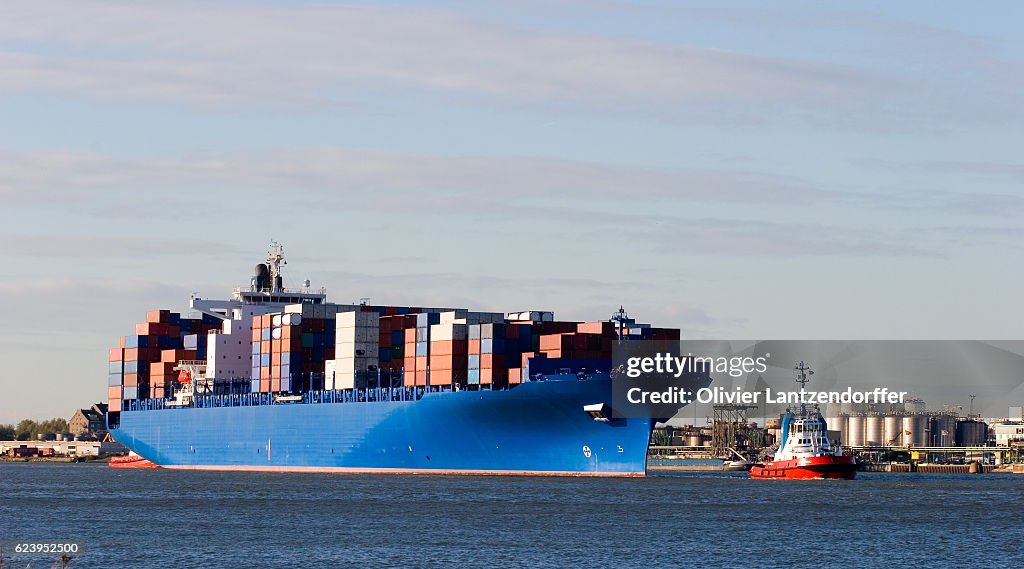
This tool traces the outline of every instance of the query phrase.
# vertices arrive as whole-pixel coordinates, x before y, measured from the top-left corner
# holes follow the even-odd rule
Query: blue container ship
[[[323,290],[285,290],[279,273],[284,253],[277,245],[247,290],[237,289],[230,300],[192,299],[193,318],[183,318],[166,311],[155,311],[136,330],[150,333],[122,338],[122,347],[111,350],[109,432],[137,455],[160,467],[182,469],[360,473],[616,476],[644,476],[650,435],[657,418],[616,418],[612,406],[611,346],[618,342],[678,335],[675,331],[635,324],[622,311],[603,323],[559,323],[546,311],[529,311],[496,315],[462,310],[328,304]],[[260,322],[270,322],[271,337],[281,336],[279,350],[261,326]],[[409,337],[409,344],[381,346],[402,335]],[[265,359],[259,350],[269,344],[271,357]],[[125,347],[154,344],[160,349]],[[393,327],[408,324],[400,335]]]

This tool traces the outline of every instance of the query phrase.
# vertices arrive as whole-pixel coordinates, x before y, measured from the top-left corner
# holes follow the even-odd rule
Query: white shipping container
[[[342,373],[348,373],[358,371],[367,371],[378,366],[377,358],[364,357],[346,358],[335,359],[335,375]]]
[[[366,327],[358,328],[343,328],[336,330],[335,344],[357,342],[361,343],[370,342],[379,342],[379,329]]]
[[[379,329],[379,315],[373,312],[347,311],[349,312],[340,312],[336,315],[337,329],[346,328],[371,327]]]
[[[465,318],[468,312],[467,310],[460,310],[462,309],[453,311],[443,312],[440,315],[440,323],[442,324],[455,322],[457,319]]]
[[[339,372],[335,378],[335,389],[352,389],[355,385],[355,373]]]
[[[342,358],[368,357],[377,358],[379,351],[379,343],[346,343],[336,344],[335,349],[335,357],[339,359]]]
[[[284,312],[290,314],[296,314],[310,318],[314,317],[315,305],[307,303],[301,303],[297,304],[285,305]]]
[[[467,339],[467,325],[454,323],[440,324],[431,325],[430,336],[430,341],[442,341],[463,340]]]

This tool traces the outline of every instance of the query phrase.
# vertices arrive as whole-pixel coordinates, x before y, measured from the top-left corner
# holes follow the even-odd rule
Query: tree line
[[[29,419],[24,419],[16,425],[6,424],[0,424],[0,440],[26,440],[35,439],[39,434],[46,433],[68,432],[68,424],[66,419],[60,418],[53,418],[39,422]]]

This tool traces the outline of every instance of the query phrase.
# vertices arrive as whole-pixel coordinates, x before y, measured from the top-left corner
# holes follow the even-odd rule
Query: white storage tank
[[[845,433],[847,429],[847,418],[843,415],[837,415],[826,418],[827,428],[829,432],[829,440],[834,441],[838,440],[841,444],[845,444]]]
[[[910,446],[918,447],[927,446],[929,425],[929,418],[925,415],[911,415],[903,418],[903,428],[904,444]]]
[[[850,415],[848,422],[848,431],[846,435],[847,446],[856,447],[861,447],[865,446],[865,416],[861,415]]]
[[[866,446],[881,446],[884,444],[883,433],[883,417],[876,415],[868,415],[865,419],[865,440]]]
[[[883,422],[883,441],[886,446],[905,446],[902,425],[902,416],[898,415],[889,415],[884,417]]]

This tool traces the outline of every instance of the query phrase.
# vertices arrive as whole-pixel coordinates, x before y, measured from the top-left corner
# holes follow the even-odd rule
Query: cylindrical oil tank
[[[845,432],[847,428],[847,418],[842,415],[837,415],[826,418],[827,428],[829,432],[829,441],[839,441],[842,445],[845,437]]]
[[[903,418],[904,443],[905,445],[918,447],[927,446],[929,422],[928,417],[924,415],[911,415]]]
[[[956,417],[951,415],[938,415],[932,418],[932,434],[933,446],[944,447],[950,447],[954,445],[956,428]]]
[[[898,415],[889,415],[884,417],[883,422],[883,437],[885,446],[905,446],[902,428],[902,417]]]
[[[866,446],[880,446],[884,444],[883,437],[883,417],[879,415],[868,415],[865,419],[865,440]]]
[[[982,421],[968,420],[964,420],[957,423],[955,440],[957,446],[962,446],[966,447],[973,446],[984,446],[987,440],[988,425]]]
[[[865,446],[865,416],[861,415],[850,415],[847,426],[848,430],[846,433],[847,446],[854,447],[860,447]]]

